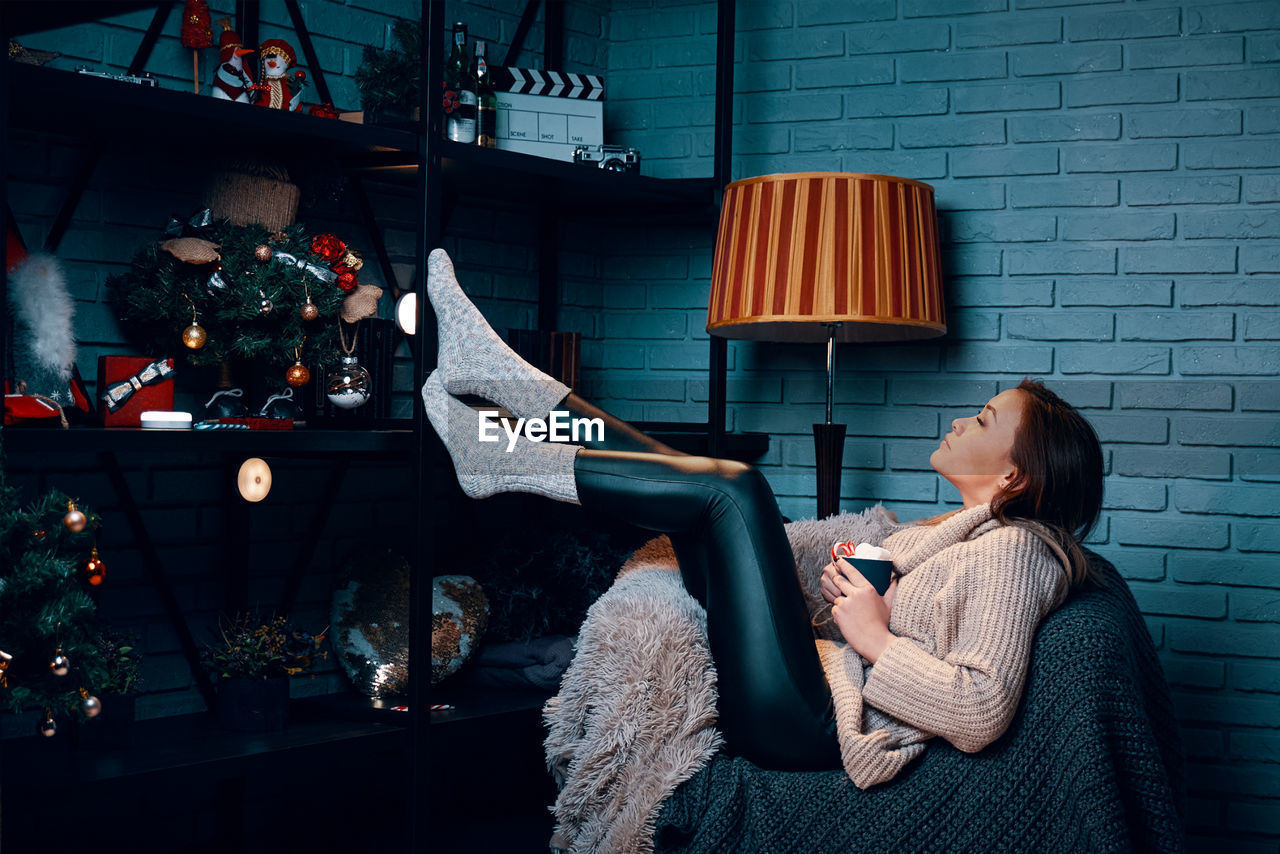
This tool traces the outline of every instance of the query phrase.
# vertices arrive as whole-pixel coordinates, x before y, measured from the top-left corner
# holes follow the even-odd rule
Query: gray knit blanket
[[[557,823],[552,849],[575,852],[878,851],[1182,851],[1185,789],[1181,748],[1168,691],[1144,622],[1128,588],[1110,563],[1090,553],[1107,582],[1103,588],[1081,588],[1044,621],[1037,633],[1023,701],[1006,734],[977,754],[964,754],[940,739],[893,781],[862,792],[841,772],[772,772],[723,754],[715,723],[715,677],[705,639],[705,613],[683,589],[666,538],[658,538],[631,556],[613,587],[588,611],[575,656],[558,693],[545,707],[547,762],[561,790],[552,810]],[[835,538],[879,542],[899,526],[879,505],[864,512],[786,525],[811,612],[824,605],[815,582]]]

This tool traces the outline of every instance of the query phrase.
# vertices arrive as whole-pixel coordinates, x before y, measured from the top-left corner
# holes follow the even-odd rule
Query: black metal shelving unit
[[[423,212],[418,254],[419,329],[434,328],[425,294],[425,257],[439,243],[459,199],[490,196],[517,201],[538,213],[539,329],[553,330],[559,300],[557,258],[560,222],[569,216],[656,217],[714,227],[721,190],[728,179],[731,148],[735,1],[718,0],[717,87],[714,174],[708,179],[669,180],[606,172],[517,153],[461,145],[444,140],[434,96],[442,81],[445,2],[422,0],[424,124],[420,132],[350,123],[226,102],[175,90],[158,90],[70,72],[0,62],[0,162],[4,162],[10,128],[64,135],[84,145],[82,158],[44,248],[54,252],[103,152],[146,144],[210,150],[251,140],[263,153],[310,153],[318,163],[337,164],[351,178],[387,284],[396,281],[363,182],[380,181],[411,188]],[[350,459],[402,459],[414,466],[417,478],[415,579],[429,579],[440,530],[430,501],[434,467],[449,464],[417,405],[412,422],[401,429],[225,432],[153,431],[74,427],[68,430],[5,429],[3,438],[9,455],[91,453],[117,489],[146,564],[176,627],[183,620],[122,472],[119,460],[138,454],[198,454],[222,460],[224,472],[245,456],[335,459],[325,496],[336,496]],[[306,729],[278,739],[211,738],[195,718],[146,724],[186,747],[145,753],[111,771],[100,758],[86,759],[70,773],[98,783],[210,764],[233,766],[298,749],[321,749],[334,743],[385,745],[390,738],[407,741],[414,805],[432,789],[431,728],[442,726],[476,726],[484,719],[525,721],[538,714],[543,698],[537,692],[441,693],[458,708],[450,712],[427,711],[436,694],[428,689],[425,668],[413,671],[408,712],[388,712],[376,703],[347,700],[310,703]],[[48,3],[7,1],[0,13],[0,35],[18,35],[141,9],[156,11],[129,69],[141,71],[169,14],[181,8],[181,0],[103,0]],[[677,450],[751,460],[768,448],[767,434],[724,434],[726,341],[711,337],[709,419],[704,423],[651,422],[639,425]],[[415,582],[411,591],[411,654],[417,662],[430,657],[431,583]],[[563,14],[555,0],[547,0],[544,54],[552,68],[563,55]],[[248,45],[257,41],[258,0],[236,0],[237,24]],[[416,389],[435,362],[435,337],[422,334],[414,344]],[[409,850],[429,850],[427,810],[412,809]],[[304,542],[295,560],[286,599],[295,593],[312,555]],[[285,0],[306,53],[313,53],[296,0]],[[234,604],[248,579],[234,572],[227,580],[227,603]],[[322,95],[328,90],[313,56],[306,62]],[[524,21],[532,22],[542,0],[526,0]],[[229,531],[249,512],[242,505],[237,513],[225,513]],[[188,630],[181,639],[190,659],[196,653]],[[311,527],[318,532],[328,514],[317,509]],[[4,249],[0,245],[0,302],[3,298]],[[0,197],[9,198],[4,172],[0,169]],[[0,323],[0,354],[8,349]],[[529,30],[522,22],[516,42]],[[129,134],[119,133],[127,115]]]

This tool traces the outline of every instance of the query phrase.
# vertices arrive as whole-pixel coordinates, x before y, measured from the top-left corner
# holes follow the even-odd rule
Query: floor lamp
[[[836,343],[900,341],[936,337],[946,332],[933,187],[915,180],[872,174],[838,173],[794,173],[762,176],[733,182],[725,188],[713,264],[707,331],[719,337],[776,342],[827,342],[826,422],[814,425],[818,519],[838,513],[845,425],[832,423]]]

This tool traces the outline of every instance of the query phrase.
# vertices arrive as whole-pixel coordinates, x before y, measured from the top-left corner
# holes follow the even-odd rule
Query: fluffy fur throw
[[[44,253],[33,253],[9,276],[9,303],[20,326],[16,333],[19,364],[27,367],[18,373],[18,378],[30,381],[49,378],[55,383],[65,385],[69,379],[76,356],[76,343],[73,330],[74,303],[69,293],[61,264],[55,256]],[[31,391],[48,394],[48,389],[35,386]],[[23,376],[26,371],[40,376]]]
[[[560,791],[553,809],[557,824],[551,847],[569,852],[650,852],[658,809],[675,788],[701,768],[723,744],[715,726],[715,673],[707,646],[705,612],[683,587],[669,539],[663,535],[642,546],[624,564],[613,587],[590,608],[580,634],[576,656],[564,676],[559,693],[544,708],[546,760]],[[819,588],[821,568],[830,561],[830,544],[838,538],[877,543],[899,526],[893,514],[878,505],[861,513],[789,523],[786,528],[811,614],[826,605]]]

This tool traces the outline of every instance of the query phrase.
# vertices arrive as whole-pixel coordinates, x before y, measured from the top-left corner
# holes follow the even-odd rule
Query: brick
[[[1234,336],[1234,316],[1230,313],[1181,312],[1126,312],[1119,316],[1119,340],[1154,341],[1232,340]]]
[[[1225,71],[1189,70],[1184,73],[1185,99],[1189,101],[1204,100],[1231,100],[1245,98],[1280,97],[1280,76],[1269,70],[1239,70]]]
[[[1115,541],[1124,546],[1159,546],[1171,549],[1226,549],[1228,530],[1224,522],[1148,516],[1112,516]],[[1189,565],[1199,561],[1222,561],[1220,557],[1200,553],[1190,556],[1173,553],[1168,556],[1171,567],[1181,567],[1183,557]],[[1174,579],[1181,580],[1175,570]]]
[[[1122,415],[1091,414],[1088,419],[1103,443],[1165,444],[1168,440],[1168,419],[1163,417]]]
[[[1181,39],[1136,43],[1127,47],[1129,67],[1133,69],[1160,68],[1182,68],[1194,66],[1236,64],[1244,61],[1244,39],[1239,37],[1224,37],[1225,38]]]
[[[946,406],[966,405],[973,406],[981,406],[997,393],[995,382],[979,380],[904,380],[893,380],[890,397],[892,402],[899,405]]]
[[[695,26],[696,18],[692,9],[671,9],[657,16],[650,11],[633,13],[618,11],[610,15],[608,19],[610,41],[617,42],[641,41],[695,35]]]
[[[734,135],[733,144],[735,153],[744,154],[777,153],[790,151],[790,143],[787,126],[763,125],[738,129]],[[839,134],[828,126],[801,125],[796,128],[796,151],[812,150],[801,145],[802,133],[806,142],[812,137],[819,136],[830,141]]]
[[[901,23],[872,26],[853,27],[847,34],[847,50],[850,56],[883,53],[897,54],[909,51],[945,50],[949,47],[950,33],[949,25],[937,23]]]
[[[1174,73],[1162,73],[1146,72],[1135,74],[1120,74],[1100,76],[1096,78],[1067,80],[1065,86],[1067,107],[1079,107],[1118,104],[1132,104],[1174,102],[1178,100],[1178,75]]]
[[[1120,45],[1092,45],[1088,46],[1064,45],[1063,46],[1027,48],[1011,50],[1013,73],[1020,77],[1059,74],[1076,74],[1120,70],[1122,66],[1122,53]]]
[[[1170,373],[1170,354],[1168,348],[1127,346],[1096,346],[1082,345],[1078,346],[1062,345],[1059,349],[1058,358],[1060,371],[1064,374],[1094,373],[1101,374],[1135,374],[1166,375]]]
[[[1280,375],[1280,347],[1205,346],[1201,347],[1180,347],[1177,356],[1178,369],[1181,374],[1189,376],[1234,374],[1239,375]]]
[[[1245,411],[1280,411],[1280,384],[1273,382],[1240,382],[1235,384],[1239,400],[1240,410]]]
[[[1258,29],[1271,29],[1280,28],[1280,10],[1269,0],[1262,1],[1197,7],[1188,10],[1186,28],[1188,34],[1229,32]]]
[[[1263,591],[1232,590],[1229,596],[1231,619],[1241,622],[1269,622],[1280,623],[1280,590]]]
[[[1257,279],[1223,281],[1215,280],[1183,280],[1178,286],[1181,306],[1246,305],[1274,306],[1280,284],[1277,280]]]
[[[673,380],[627,378],[620,380],[601,380],[595,383],[595,393],[605,399],[618,399],[638,401],[665,400],[683,401],[685,397],[685,381],[681,379]]]
[[[1119,181],[1112,179],[1075,178],[1071,179],[1051,179],[1019,181],[1010,188],[1010,206],[1017,208],[1058,207],[1097,207],[1114,206],[1119,203]]]
[[[1160,511],[1166,509],[1167,505],[1165,485],[1141,481],[1119,480],[1113,478],[1107,480],[1103,498],[1103,510],[1114,510]],[[1156,610],[1150,613],[1161,613]]]
[[[1121,270],[1126,273],[1233,273],[1237,270],[1235,246],[1206,246],[1202,247],[1174,246],[1155,247],[1134,246],[1121,248]]]
[[[1184,445],[1197,445],[1255,447],[1280,447],[1280,419],[1238,416],[1228,418],[1220,417],[1184,417],[1177,421],[1175,434],[1177,442]]]
[[[948,371],[959,372],[1045,374],[1052,372],[1053,352],[1052,347],[1018,346],[1005,346],[997,348],[986,346],[953,345],[946,349],[946,367]]]
[[[1060,84],[1056,81],[1039,81],[962,87],[955,92],[955,112],[960,113],[985,112],[1002,112],[1016,110],[1055,109],[1061,106]]]
[[[1263,106],[1249,107],[1248,114],[1249,134],[1273,134],[1280,133],[1280,107]]]
[[[1061,219],[1063,241],[1138,240],[1171,239],[1175,235],[1175,219],[1173,213],[1135,212],[1131,213],[1100,213],[1064,215]]]
[[[948,320],[948,333],[953,340],[989,340],[994,341],[1000,339],[1000,315],[995,313],[965,312]]]
[[[1245,195],[1245,201],[1252,203],[1269,202],[1275,202],[1280,201],[1280,175],[1253,175],[1244,177]]]
[[[1249,662],[1242,661],[1232,663],[1232,684],[1237,690],[1251,692],[1280,693],[1280,664],[1267,662]]]
[[[1280,813],[1275,802],[1267,803],[1240,802],[1235,801],[1227,804],[1227,822],[1226,826],[1238,831],[1280,836]]]
[[[952,305],[957,307],[976,306],[1050,306],[1053,302],[1053,282],[1049,280],[996,280],[969,278],[955,278],[948,281],[949,299]]]
[[[957,48],[990,47],[1008,45],[1054,43],[1060,40],[1062,27],[1061,18],[1057,16],[1037,18],[1018,15],[1013,17],[993,18],[982,18],[958,21],[955,25],[955,43]]]
[[[933,0],[902,0],[902,13],[904,17],[950,16],[954,15],[1008,11],[1008,0],[952,0],[944,5],[940,5]]]
[[[785,60],[809,60],[820,57],[841,56],[845,51],[843,31],[836,29],[813,29],[807,30],[760,31],[747,36],[746,58],[750,62]]]
[[[1004,148],[1000,149],[956,152],[951,156],[952,176],[957,177],[988,177],[1012,175],[1039,175],[1056,174],[1058,170],[1058,153],[1056,148],[1037,147],[1027,148],[1020,147],[1012,149]]]
[[[1280,313],[1250,313],[1245,316],[1245,328],[1244,341],[1265,340],[1280,340]]]
[[[1153,205],[1231,203],[1238,202],[1240,197],[1240,178],[1235,176],[1208,177],[1136,176],[1125,180],[1125,204],[1136,206]]]
[[[891,58],[876,57],[869,59],[843,59],[821,62],[810,61],[798,63],[794,66],[795,89],[831,88],[890,83],[894,82],[894,64]]]
[[[1280,61],[1280,34],[1261,34],[1247,37],[1247,55],[1251,63],[1266,63]]]
[[[993,247],[969,245],[944,251],[942,260],[944,269],[948,269],[958,276],[998,276],[1001,268],[1000,249]]]
[[[844,155],[842,159],[845,171],[894,175],[909,175],[922,180],[946,177],[946,153],[937,151],[894,152],[862,150],[857,152]]]
[[[1202,514],[1273,517],[1275,507],[1280,506],[1280,486],[1257,485],[1241,486],[1184,482],[1178,482],[1174,488],[1174,504],[1181,512]]]
[[[1233,454],[1233,463],[1236,476],[1239,480],[1250,482],[1280,482],[1280,451],[1274,450],[1240,450]]]
[[[947,113],[949,100],[947,89],[912,86],[896,86],[883,89],[864,90],[850,94],[847,99],[848,117],[914,116]]]
[[[853,404],[883,404],[885,400],[884,381],[879,379],[873,380],[837,380],[835,384],[834,395],[840,405]],[[825,404],[826,396],[826,381],[825,376],[814,378],[787,378],[785,401],[790,404],[801,404],[810,403]]]
[[[1048,214],[1006,214],[964,213],[950,215],[945,221],[949,228],[949,239],[954,242],[1017,242],[1053,240],[1056,235],[1056,217]]]
[[[1005,316],[1006,337],[1010,339],[1100,341],[1110,341],[1113,337],[1113,315],[1109,312],[1058,311],[1050,313],[1010,313]]]
[[[1267,168],[1280,166],[1280,147],[1271,141],[1234,140],[1236,141],[1190,142],[1182,144],[1184,166],[1189,169],[1216,169]]]
[[[1009,135],[1012,142],[1019,142],[1090,140],[1114,140],[1120,138],[1120,115],[1116,113],[1073,113],[1042,116],[1013,116],[1009,118]]]
[[[819,25],[853,23],[886,20],[890,20],[896,17],[896,0],[862,0],[856,3],[851,3],[846,0],[809,0],[797,5],[797,23],[800,27]],[[772,4],[748,4],[748,7],[759,6],[768,6]]]
[[[794,128],[795,151],[860,151],[870,149],[891,149],[893,144],[893,128],[889,122],[861,121],[841,124],[804,125]],[[738,137],[750,128],[735,134],[734,144],[735,152],[750,153],[787,152],[786,129],[772,126],[763,126],[769,135],[770,148],[753,151],[743,149]]]
[[[1249,238],[1280,237],[1280,211],[1259,209],[1255,210],[1238,210],[1183,213],[1179,215],[1182,236],[1189,239],[1212,238]]]
[[[1164,584],[1131,584],[1130,587],[1141,611],[1145,614],[1168,616],[1182,616],[1203,619],[1220,619],[1225,617],[1227,612],[1227,597],[1224,591],[1189,590],[1172,588]]]
[[[1080,274],[1116,273],[1116,249],[1107,247],[1093,248],[1013,247],[1005,250],[1009,275]]]
[[[1073,146],[1064,152],[1063,163],[1065,171],[1071,173],[1090,173],[1154,171],[1173,170],[1177,165],[1177,144],[1152,144],[1129,143],[1120,145]]]
[[[1238,550],[1248,552],[1280,552],[1280,523],[1268,522],[1241,521],[1232,523],[1232,541]]]
[[[1023,9],[1068,6],[1097,5],[1103,3],[1119,2],[1122,0],[1016,0],[1016,8]]]
[[[948,211],[996,210],[1005,208],[1004,184],[992,182],[946,182],[935,188],[935,200],[939,210]]]
[[[1112,11],[1076,14],[1067,18],[1067,38],[1072,42],[1112,39],[1134,39],[1179,35],[1180,17],[1178,8],[1146,11]]]
[[[1241,624],[1228,622],[1211,626],[1193,623],[1181,623],[1170,627],[1171,647],[1176,651],[1215,655],[1228,655],[1246,657],[1270,657],[1275,649],[1280,648],[1280,626]],[[1250,702],[1242,698],[1232,698],[1229,706],[1251,708],[1255,714],[1247,716],[1242,714],[1236,723],[1280,725],[1280,705],[1263,701]]]
[[[802,95],[791,94],[787,95],[750,95],[747,100],[747,111],[748,121],[752,123],[776,123],[778,115],[786,115],[791,122],[838,119],[842,114],[841,96],[837,94],[812,94]]]
[[[1159,409],[1214,410],[1230,411],[1232,407],[1232,386],[1223,383],[1196,382],[1179,380],[1174,382],[1152,381],[1117,383],[1118,406],[1122,409]]]
[[[888,499],[918,501],[937,501],[938,480],[935,476],[892,474],[872,474],[865,471],[843,476],[840,491],[842,498]],[[813,478],[806,475],[800,487],[807,496],[814,489]]]
[[[785,63],[754,63],[745,65],[735,76],[734,85],[736,93],[771,92],[790,90],[791,85],[791,66]],[[700,86],[700,94],[714,93],[714,75],[709,78],[710,84],[704,88]],[[735,124],[740,118],[735,115]]]
[[[713,65],[716,60],[716,37],[702,36],[698,37],[660,42],[652,48],[655,67],[671,67]]]
[[[686,330],[686,315],[672,312],[656,313],[646,313],[626,312],[605,314],[603,319],[604,337],[609,339],[626,338],[680,339],[684,337]]]
[[[847,440],[843,446],[842,465],[851,468],[879,470],[884,468],[884,443],[877,441],[857,441]],[[783,460],[788,465],[815,466],[815,450],[811,436],[783,443]]]
[[[1145,581],[1161,581],[1165,576],[1164,563],[1165,555],[1163,550],[1143,550],[1125,547],[1121,549],[1094,549],[1102,556],[1113,563],[1124,578]]]
[[[943,119],[921,118],[917,119],[905,119],[899,123],[900,145],[905,148],[915,148],[1003,144],[1005,140],[1004,120],[991,118],[953,118]]]
[[[1221,662],[1207,661],[1196,659],[1173,659],[1160,662],[1170,685],[1194,688],[1224,688],[1226,683],[1225,664]],[[1223,734],[1218,732],[1203,731],[1196,733],[1194,743],[1203,745],[1206,739],[1216,739],[1220,744]],[[1222,750],[1218,749],[1206,755],[1220,754]]]
[[[608,94],[609,100],[616,101],[640,99],[645,100],[660,97],[688,97],[694,95],[693,75],[688,71],[669,70],[665,71],[639,72],[616,76],[610,83]]]
[[[1006,76],[1006,57],[1003,51],[985,53],[908,55],[898,58],[899,79],[905,82],[959,81],[998,78]]]
[[[1059,301],[1062,306],[1085,305],[1134,306],[1148,305],[1155,306],[1168,306],[1172,304],[1173,283],[1169,280],[1113,279],[1096,280],[1064,280],[1059,287]]]
[[[1280,273],[1280,246],[1269,244],[1262,246],[1256,245],[1242,246],[1240,252],[1240,264],[1241,272],[1248,274],[1269,273]]]
[[[1173,449],[1125,448],[1116,448],[1113,457],[1113,469],[1116,474],[1138,477],[1229,479],[1231,470],[1230,454],[1224,451],[1196,451]]]
[[[1238,135],[1242,133],[1242,114],[1240,110],[1224,109],[1185,109],[1136,111],[1129,113],[1126,118],[1127,135],[1132,138],[1175,137],[1192,137]]]

